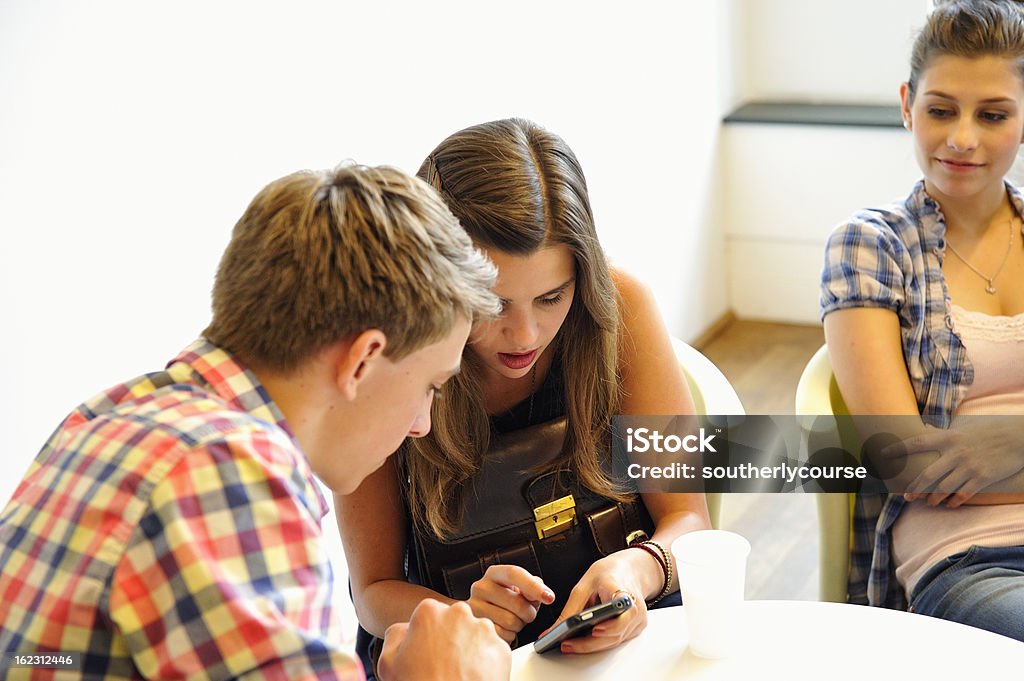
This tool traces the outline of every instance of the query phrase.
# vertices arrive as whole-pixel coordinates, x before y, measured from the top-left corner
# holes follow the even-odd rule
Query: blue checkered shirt
[[[822,278],[820,308],[822,317],[835,310],[860,307],[892,309],[899,317],[904,357],[923,421],[933,426],[948,428],[953,413],[975,376],[962,342],[952,330],[950,301],[941,268],[945,252],[945,224],[939,204],[927,194],[921,180],[906,199],[881,208],[863,210],[829,235]],[[899,495],[858,494],[854,512],[849,593],[850,602],[906,609],[906,598],[893,573],[890,530],[906,502]],[[1024,195],[1007,182],[1007,192],[1019,215],[1024,213]]]

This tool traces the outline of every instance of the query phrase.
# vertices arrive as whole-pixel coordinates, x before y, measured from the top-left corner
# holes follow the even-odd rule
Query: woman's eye
[[[555,305],[559,303],[563,298],[564,294],[561,292],[555,295],[545,298],[540,299],[540,303],[544,305]]]
[[[950,109],[938,107],[929,107],[927,111],[930,116],[937,117],[947,117],[953,115],[953,113]]]
[[[1002,112],[981,112],[980,117],[984,120],[990,122],[1001,122],[1007,120],[1008,115]]]

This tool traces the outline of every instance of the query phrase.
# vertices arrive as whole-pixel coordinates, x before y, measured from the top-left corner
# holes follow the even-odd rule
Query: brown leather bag
[[[542,607],[537,619],[520,632],[518,643],[531,642],[556,619],[576,583],[593,562],[653,534],[653,521],[639,497],[628,503],[619,503],[585,489],[566,469],[535,476],[528,472],[560,454],[565,432],[565,418],[496,436],[469,493],[463,522],[457,533],[442,540],[430,533],[414,527],[415,547],[422,584],[458,600],[468,599],[471,585],[493,564],[515,564],[540,577],[557,595],[554,605]]]

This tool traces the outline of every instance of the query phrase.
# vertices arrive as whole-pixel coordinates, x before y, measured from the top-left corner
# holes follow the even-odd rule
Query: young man
[[[319,523],[327,507],[313,479],[314,473],[337,493],[351,492],[407,437],[427,434],[434,392],[457,370],[472,321],[497,313],[498,301],[490,291],[496,274],[430,187],[393,169],[344,166],[332,171],[296,173],[271,183],[256,196],[236,226],[216,276],[212,322],[203,335],[160,371],[123,383],[87,401],[70,414],[41,450],[0,519],[0,677],[42,675],[40,652],[73,653],[72,672],[91,679],[177,678],[362,679],[359,663],[339,648],[340,630],[331,609],[332,578]],[[506,679],[511,655],[489,622],[475,618],[465,604],[447,605],[425,602],[406,624],[391,628],[379,665],[382,679]]]

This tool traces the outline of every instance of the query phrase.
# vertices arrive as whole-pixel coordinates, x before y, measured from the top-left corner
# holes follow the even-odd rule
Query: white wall
[[[919,176],[908,133],[901,128],[892,129],[754,124],[726,125],[723,135],[723,153],[733,200],[727,201],[722,216],[725,231],[731,308],[739,318],[817,324],[819,287],[826,238],[832,229],[863,207],[881,205],[906,195]]]
[[[899,85],[908,76],[910,47],[932,4],[929,0],[863,0],[838,2],[817,0],[741,0],[741,12],[744,19],[743,42],[746,46],[744,77],[741,86],[746,99],[764,99],[888,104],[893,102]]]
[[[159,367],[206,326],[213,273],[232,226],[253,194],[269,180],[301,167],[327,167],[345,158],[415,170],[426,153],[446,135],[471,123],[512,115],[530,117],[567,138],[587,172],[601,236],[614,261],[643,275],[654,288],[673,332],[690,339],[725,312],[727,306],[716,186],[718,122],[733,98],[731,3],[645,2],[626,12],[619,3],[526,1],[514,3],[241,2],[182,2],[7,0],[0,2],[0,221],[5,245],[0,250],[0,426],[0,502],[8,498],[33,455],[59,420],[83,398],[124,378]]]
[[[826,236],[841,221],[866,205],[879,205],[907,194],[920,173],[912,155],[911,138],[901,129],[755,124],[726,124],[721,139],[723,163],[722,190],[728,196],[721,211],[730,307],[739,318],[818,324],[818,287]],[[912,40],[925,20],[929,0],[862,0],[858,2],[822,2],[818,0],[742,0],[739,9],[743,67],[738,78],[739,97],[743,100],[898,104],[898,86],[907,76]]]

